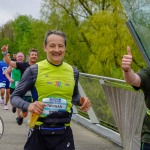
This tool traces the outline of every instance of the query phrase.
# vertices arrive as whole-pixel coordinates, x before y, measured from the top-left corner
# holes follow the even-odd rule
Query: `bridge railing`
[[[140,149],[140,134],[144,115],[146,110],[143,93],[140,91],[138,92],[134,90],[130,85],[126,84],[124,80],[122,80],[100,76],[82,73],[80,73],[79,84],[79,88],[81,96],[86,96],[90,98],[92,104],[92,108],[86,113],[80,112],[77,106],[74,110],[75,114],[73,118],[77,121],[96,132],[118,144],[122,146],[126,150],[136,150]]]

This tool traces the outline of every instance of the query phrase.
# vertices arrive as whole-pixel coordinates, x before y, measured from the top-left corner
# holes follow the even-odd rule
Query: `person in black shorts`
[[[8,67],[9,67],[7,63],[5,61],[3,57],[3,60],[0,61],[0,94],[1,96],[0,101],[1,105],[5,106],[4,107],[4,110],[8,110],[8,105],[7,105],[10,98],[10,94],[9,85],[10,83],[8,79],[6,78],[5,73]],[[10,59],[10,53],[8,53],[6,54],[9,59]],[[5,97],[5,101],[4,99],[4,95],[6,95]]]
[[[44,50],[46,54],[46,59],[35,64],[27,68],[22,77],[22,78],[17,87],[11,96],[10,103],[18,108],[26,109],[34,115],[40,115],[34,126],[31,127],[27,141],[24,147],[24,150],[75,150],[73,135],[70,125],[72,113],[72,108],[73,104],[79,106],[82,111],[87,111],[90,109],[91,105],[89,98],[80,96],[78,88],[78,84],[79,72],[76,67],[74,67],[63,61],[66,49],[66,35],[60,31],[53,30],[47,32],[45,37],[44,46]],[[33,102],[31,103],[24,101],[22,97],[30,88],[33,94]]]
[[[35,64],[37,62],[38,58],[38,50],[33,48],[31,50],[30,48],[28,55],[28,60],[30,61],[26,62],[19,62],[13,61],[6,55],[4,55],[4,59],[8,65],[9,65],[14,68],[19,69],[21,72],[21,76],[22,76],[24,72],[27,68],[28,67],[31,65]],[[27,115],[27,111],[28,110],[24,109],[20,112],[20,115],[17,119],[18,126],[19,124],[20,126],[23,122],[23,117],[24,119]],[[25,95],[24,96],[24,100],[28,101],[32,101],[32,96],[30,91],[27,91]],[[8,45],[5,45],[1,48],[2,52],[6,52],[7,54],[8,49]]]
[[[6,78],[9,80],[10,84],[10,95],[12,94],[15,89],[21,78],[21,73],[19,69],[13,68],[10,66],[9,66],[6,71],[5,74]],[[22,52],[18,52],[16,55],[16,61],[19,62],[23,62],[24,60],[24,54]],[[14,113],[16,112],[16,108],[12,106],[12,112]],[[20,111],[22,110],[18,109],[17,110],[17,115],[20,116]],[[18,120],[18,117],[17,118]]]

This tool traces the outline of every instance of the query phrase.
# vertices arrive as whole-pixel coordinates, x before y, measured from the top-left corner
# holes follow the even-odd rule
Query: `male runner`
[[[9,80],[5,77],[5,73],[8,67],[8,64],[5,62],[4,57],[2,61],[0,61],[0,89],[1,97],[0,101],[1,105],[4,105],[4,110],[8,110],[8,104],[7,106],[9,99],[10,95],[9,84],[10,84]],[[6,53],[8,54],[4,54],[10,59],[10,53]],[[5,92],[6,90],[6,96],[4,101],[4,99]]]
[[[79,73],[77,69],[68,64],[63,61],[66,49],[66,36],[62,31],[48,31],[45,38],[44,46],[44,50],[46,53],[47,58],[40,62],[27,68],[23,75],[21,80],[13,93],[11,97],[11,101],[12,105],[17,106],[15,107],[26,109],[30,112],[35,113],[40,115],[39,119],[38,119],[34,128],[29,131],[29,136],[24,148],[24,150],[73,150],[75,149],[73,136],[70,124],[72,113],[72,105],[74,104],[80,106],[81,111],[88,111],[91,106],[90,100],[86,97],[81,97],[78,90],[78,81]],[[33,103],[30,103],[23,100],[22,97],[30,88],[33,94]]]
[[[21,78],[21,71],[18,69],[14,68],[13,69],[10,65],[5,73],[6,78],[10,81],[10,95],[12,94],[19,82]],[[23,62],[24,60],[24,54],[22,52],[18,52],[17,54],[16,52],[16,61],[19,62]],[[19,115],[20,117],[20,111],[22,110],[18,109],[17,110],[18,117],[15,119],[18,120]],[[12,112],[15,113],[16,111],[16,107],[13,107],[12,105]]]

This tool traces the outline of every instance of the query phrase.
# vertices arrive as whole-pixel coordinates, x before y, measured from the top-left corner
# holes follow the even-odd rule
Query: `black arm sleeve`
[[[73,67],[74,73],[75,85],[73,94],[72,98],[72,102],[74,105],[78,105],[79,107],[80,103],[79,104],[80,101],[80,97],[81,97],[78,89],[78,85],[79,75],[79,70],[78,72],[77,68]]]
[[[24,73],[21,79],[21,80],[16,88],[12,94],[10,98],[10,103],[14,106],[18,108],[24,109],[28,110],[27,109],[30,103],[23,100],[23,96],[25,95],[27,91],[31,90],[34,86],[36,80],[37,74],[37,65],[33,65],[29,67],[28,67]]]
[[[150,108],[150,67],[148,67],[144,68],[140,69],[140,70],[137,74],[139,75],[141,79],[141,83],[140,88],[143,92],[144,93],[146,105],[149,110]]]

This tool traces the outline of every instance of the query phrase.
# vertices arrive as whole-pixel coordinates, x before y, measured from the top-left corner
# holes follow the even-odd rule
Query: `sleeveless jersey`
[[[19,69],[13,68],[12,72],[11,73],[11,78],[15,81],[10,84],[10,88],[11,88],[15,89],[19,82],[21,78],[21,71]]]
[[[72,66],[64,62],[59,66],[55,66],[51,64],[46,60],[45,60],[38,63],[37,62],[38,68],[38,72],[36,81],[35,86],[36,89],[38,94],[38,99],[39,101],[43,101],[46,105],[42,114],[41,113],[41,117],[45,117],[54,112],[66,112],[71,113],[72,103],[72,97],[74,89],[75,83],[74,76],[74,72]],[[42,123],[38,122],[35,124],[38,125]]]
[[[0,81],[8,81],[8,80],[5,75],[5,73],[8,67],[8,63],[7,65],[3,60],[1,61],[0,62]]]

